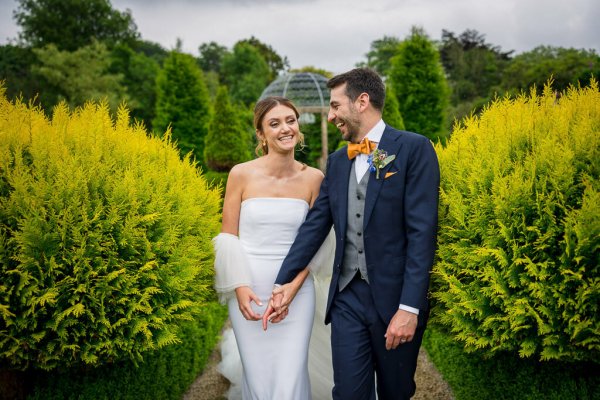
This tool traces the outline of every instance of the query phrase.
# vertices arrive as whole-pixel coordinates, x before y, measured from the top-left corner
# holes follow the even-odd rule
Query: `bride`
[[[257,399],[311,399],[331,398],[332,377],[327,327],[323,324],[325,300],[320,299],[311,346],[311,379],[309,379],[309,344],[315,316],[315,285],[323,297],[329,285],[320,278],[315,281],[310,271],[322,266],[325,271],[332,265],[332,260],[327,260],[332,244],[324,245],[308,267],[299,273],[292,283],[298,290],[288,316],[283,315],[266,331],[262,329],[262,316],[268,303],[278,271],[309,209],[316,199],[323,176],[322,172],[294,160],[294,148],[304,141],[299,129],[297,109],[287,98],[270,97],[257,102],[254,112],[254,124],[258,141],[257,154],[264,154],[255,160],[236,165],[229,174],[224,201],[221,232],[214,240],[216,253],[215,266],[215,287],[221,298],[228,305],[234,336],[226,332],[223,342],[221,372],[232,382],[234,389],[229,393],[230,398]],[[241,395],[236,390],[236,383],[240,383]],[[326,242],[334,243],[331,237]]]

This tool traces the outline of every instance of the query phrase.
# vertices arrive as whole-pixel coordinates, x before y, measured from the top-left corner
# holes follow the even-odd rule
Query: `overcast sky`
[[[539,45],[549,45],[600,50],[600,0],[594,0],[177,0],[111,0],[112,5],[119,10],[130,9],[142,38],[160,43],[167,49],[174,48],[177,38],[182,38],[184,51],[197,55],[199,44],[212,41],[231,48],[236,41],[253,36],[272,47],[282,56],[287,56],[293,69],[310,65],[337,73],[350,69],[358,62],[364,61],[371,42],[386,35],[404,38],[412,25],[422,26],[432,39],[440,40],[442,28],[458,34],[467,29],[474,29],[485,35],[487,42],[501,47],[503,51],[513,50],[517,53],[530,50]],[[0,43],[4,44],[18,35],[18,29],[12,17],[17,5],[17,0],[0,0]]]

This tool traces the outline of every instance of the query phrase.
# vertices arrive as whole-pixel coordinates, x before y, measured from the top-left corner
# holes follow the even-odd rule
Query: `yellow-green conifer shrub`
[[[559,96],[547,85],[541,97],[532,94],[497,100],[484,110],[480,117],[471,117],[458,126],[446,148],[437,147],[441,171],[440,219],[438,259],[434,271],[434,292],[438,321],[449,327],[455,338],[463,342],[467,351],[481,351],[487,354],[503,351],[517,351],[520,356],[569,361],[583,360],[600,361],[600,99],[598,85],[594,80],[588,88],[572,88]]]
[[[0,92],[0,366],[7,368],[52,368],[83,363],[93,365],[123,358],[140,360],[143,352],[178,342],[178,326],[182,320],[191,320],[211,293],[212,269],[211,238],[219,231],[219,192],[210,188],[189,159],[181,160],[170,140],[149,137],[142,125],[132,126],[126,108],[119,109],[116,120],[111,119],[106,104],[89,103],[71,113],[64,104],[56,107],[50,120],[36,107],[10,102]]]

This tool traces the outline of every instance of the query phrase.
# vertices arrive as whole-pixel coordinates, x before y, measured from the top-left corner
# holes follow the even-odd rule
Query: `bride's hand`
[[[279,294],[273,294],[270,299],[266,310],[262,318],[263,330],[267,331],[268,322],[275,323],[281,322],[288,314],[288,309],[286,308],[280,312],[276,311],[279,306],[281,302],[282,294],[278,293]]]
[[[242,286],[235,289],[235,291],[238,303],[239,309],[242,314],[246,320],[257,321],[261,319],[261,315],[255,313],[251,306],[251,302],[254,301],[257,305],[262,306],[262,304],[260,300],[252,290],[249,286]]]

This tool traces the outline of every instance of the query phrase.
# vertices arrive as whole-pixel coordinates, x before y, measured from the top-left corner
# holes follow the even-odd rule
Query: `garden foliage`
[[[389,84],[396,94],[399,104],[399,110],[407,130],[424,135],[435,141],[446,136],[444,132],[445,111],[449,96],[449,89],[441,62],[438,50],[422,29],[413,28],[410,36],[399,45],[396,55],[391,60],[391,66],[388,73]]]
[[[386,96],[384,106],[382,112],[382,118],[386,124],[400,130],[405,130],[405,125],[402,116],[399,110],[399,103],[396,95],[394,91],[390,86],[386,86]]]
[[[211,106],[209,94],[202,71],[198,66],[196,60],[191,55],[183,53],[178,48],[170,52],[156,78],[156,111],[152,126],[155,133],[163,133],[170,127],[172,131],[172,137],[183,155],[192,152],[197,162],[202,162],[204,158],[204,144],[211,113]]]
[[[95,368],[77,369],[79,368],[57,369],[50,371],[38,371],[30,383],[31,394],[26,399],[31,400],[96,400],[100,399],[123,400],[155,399],[166,400],[181,400],[192,384],[202,372],[219,339],[219,334],[227,317],[227,309],[215,301],[207,303],[193,321],[186,321],[181,324],[180,335],[182,342],[150,353],[144,356],[144,362],[136,365],[130,360],[101,365]]]
[[[231,104],[226,86],[222,86],[218,89],[214,106],[214,110],[209,125],[208,133],[205,139],[204,158],[206,164],[210,170],[220,172],[229,172],[232,167],[237,164],[252,159],[247,143],[252,141],[248,132],[244,125],[244,121],[239,114],[235,107]]]
[[[457,126],[447,147],[438,149],[442,177],[438,259],[434,271],[434,288],[438,321],[447,326],[467,350],[492,354],[502,351],[517,352],[522,357],[533,357],[541,360],[600,361],[600,164],[600,94],[597,82],[593,81],[589,87],[572,89],[557,95],[548,84],[540,97],[533,88],[531,94],[497,100],[483,111],[480,117],[472,117]]]
[[[219,192],[210,188],[188,157],[182,161],[168,134],[163,138],[149,137],[141,125],[131,126],[126,108],[119,109],[116,120],[111,119],[106,104],[89,103],[71,113],[64,103],[56,107],[50,121],[38,108],[8,101],[1,92],[0,101],[0,367],[21,369],[32,367],[45,369],[82,364],[95,365],[124,358],[140,361],[143,352],[179,342],[178,327],[182,320],[191,320],[211,293],[212,271],[212,238],[219,229]]]

